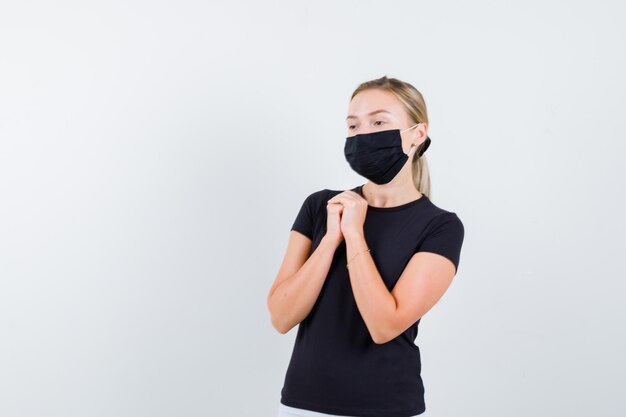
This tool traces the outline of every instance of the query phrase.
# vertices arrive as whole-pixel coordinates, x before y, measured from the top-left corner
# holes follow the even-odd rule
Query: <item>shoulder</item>
[[[327,189],[318,189],[320,190],[315,190],[306,194],[302,203],[302,208],[307,210],[310,215],[315,215],[319,210],[319,208],[325,205],[327,200],[331,198],[328,194],[329,190]]]
[[[357,191],[360,186],[361,185],[357,185],[357,186],[347,189],[324,189],[323,191],[327,192],[326,193],[327,199],[329,199],[336,195],[349,190],[352,191],[357,192]]]
[[[457,234],[464,235],[464,227],[463,222],[457,212],[447,209],[438,206],[428,199],[426,207],[428,214],[427,228],[429,231],[445,229],[448,230],[455,230]]]
[[[306,196],[305,201],[313,205],[316,205],[330,198],[331,197],[327,197],[329,193],[330,190],[326,189],[319,189],[321,190],[316,190],[311,192]]]
[[[452,239],[453,237],[462,242],[464,238],[465,230],[464,224],[457,214],[456,212],[448,211],[445,210],[440,212],[429,220],[426,230],[427,237],[432,237],[445,235]]]
[[[430,220],[438,222],[447,221],[461,222],[461,221],[456,211],[445,209],[439,206],[434,203],[428,197],[427,202],[427,210],[429,213]]]
[[[456,212],[440,208],[433,204],[430,208],[432,211],[432,216],[428,219],[419,244],[414,252],[433,252],[444,256],[450,259],[454,265],[456,272],[459,264],[461,249],[463,245],[465,234],[465,229],[463,223]]]
[[[444,211],[432,219],[433,227],[436,228],[440,228],[444,226],[450,229],[456,229],[462,232],[464,230],[464,226],[462,221],[459,217],[456,212]]]

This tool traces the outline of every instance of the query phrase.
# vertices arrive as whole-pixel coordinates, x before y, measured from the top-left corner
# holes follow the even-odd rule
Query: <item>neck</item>
[[[368,204],[375,207],[392,207],[404,204],[420,198],[424,195],[417,190],[411,181],[400,183],[394,183],[393,181],[389,183],[380,185],[372,182],[368,182],[361,187],[361,194]]]

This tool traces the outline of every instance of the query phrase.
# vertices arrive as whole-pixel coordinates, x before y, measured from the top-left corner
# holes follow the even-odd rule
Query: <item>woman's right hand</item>
[[[326,237],[337,244],[337,247],[342,242],[344,238],[341,229],[341,217],[343,209],[343,205],[340,203],[331,203],[327,205],[327,229],[325,237]]]

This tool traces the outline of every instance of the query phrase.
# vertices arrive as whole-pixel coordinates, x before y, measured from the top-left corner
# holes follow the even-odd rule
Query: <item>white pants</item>
[[[287,406],[279,402],[278,417],[352,417],[350,416],[346,416],[331,414],[322,413],[304,409]],[[415,417],[420,417],[424,416],[424,412],[423,414],[412,416]]]

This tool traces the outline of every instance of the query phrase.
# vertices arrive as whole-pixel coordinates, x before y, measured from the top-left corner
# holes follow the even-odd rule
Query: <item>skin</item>
[[[414,151],[427,137],[427,124],[423,123],[401,134],[403,151],[410,156],[405,165],[393,180],[386,184],[366,183],[363,187],[364,197],[348,189],[327,201],[327,232],[314,252],[307,259],[312,243],[310,239],[296,231],[290,231],[288,246],[277,276],[267,297],[267,303],[273,326],[281,333],[285,333],[306,318],[318,297],[327,274],[336,249],[345,239],[351,285],[357,306],[375,343],[382,344],[394,339],[427,313],[439,300],[449,287],[456,272],[454,265],[448,258],[438,254],[427,252],[419,252],[413,255],[391,292],[386,287],[367,247],[363,229],[368,206],[381,207],[393,207],[424,197],[413,185],[411,159]],[[406,129],[416,124],[405,111],[403,105],[391,94],[382,90],[372,89],[358,93],[350,102],[346,122],[348,136],[390,129]],[[382,108],[388,112],[370,114]]]

